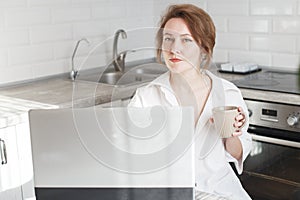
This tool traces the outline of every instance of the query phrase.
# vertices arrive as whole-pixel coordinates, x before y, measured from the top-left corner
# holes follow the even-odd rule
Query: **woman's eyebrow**
[[[180,34],[180,37],[184,37],[187,36],[192,37],[192,35],[187,33],[183,34]],[[163,33],[163,35],[173,36],[174,34],[166,32],[167,33]]]
[[[192,37],[192,35],[190,34],[182,34],[179,36],[188,36]]]
[[[169,33],[165,33],[162,35],[167,35],[172,36],[174,34]]]

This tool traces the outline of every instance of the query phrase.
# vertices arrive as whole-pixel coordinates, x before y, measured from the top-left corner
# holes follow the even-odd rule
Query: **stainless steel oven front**
[[[244,164],[244,169],[243,173],[240,177],[242,183],[245,189],[253,199],[262,200],[291,199],[300,199],[300,113],[300,106],[253,100],[249,100],[245,100],[249,110],[249,119],[250,125],[248,131],[252,136],[253,140],[253,147],[251,152]]]

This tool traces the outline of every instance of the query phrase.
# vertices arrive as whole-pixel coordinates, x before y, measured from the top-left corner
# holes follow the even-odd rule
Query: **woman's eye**
[[[193,42],[193,40],[188,38],[184,38],[183,41],[186,42]]]
[[[166,37],[165,36],[164,41],[172,41],[172,38],[168,37]]]

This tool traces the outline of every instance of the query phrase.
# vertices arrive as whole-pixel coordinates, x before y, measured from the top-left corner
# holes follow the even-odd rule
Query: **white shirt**
[[[212,79],[212,88],[202,113],[196,125],[195,129],[196,139],[195,143],[196,151],[196,168],[195,176],[196,184],[196,189],[209,193],[220,195],[229,199],[251,199],[243,188],[238,178],[235,174],[230,165],[229,162],[234,162],[238,173],[241,174],[243,167],[243,162],[251,150],[252,142],[250,134],[247,131],[249,125],[248,120],[242,130],[242,134],[239,138],[242,144],[243,150],[243,155],[241,160],[237,160],[230,155],[225,149],[223,141],[219,136],[214,126],[209,120],[212,115],[212,108],[219,106],[230,105],[241,106],[247,117],[248,115],[248,111],[240,91],[235,85],[230,82],[220,78],[207,71],[206,70],[207,75]],[[156,79],[146,86],[139,88],[128,106],[135,107],[149,107],[158,105],[163,106],[180,106],[176,98],[169,82],[170,72],[167,72]]]

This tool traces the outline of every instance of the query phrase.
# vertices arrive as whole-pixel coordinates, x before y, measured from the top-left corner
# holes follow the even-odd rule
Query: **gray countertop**
[[[28,121],[28,116],[27,114],[30,109],[50,109],[57,108],[58,106],[41,103],[32,101],[4,96],[0,96],[0,128],[4,128],[8,126],[12,126]]]
[[[73,82],[67,78],[60,78],[58,77],[24,84],[12,86],[0,89],[0,95],[5,96],[17,98],[58,106],[62,108],[70,107],[75,106],[82,107],[86,107],[108,102],[112,100],[128,97],[133,95],[135,88],[133,87],[122,87],[116,88],[112,86],[104,84],[99,84],[91,82],[83,81],[77,81]]]
[[[300,105],[300,95],[294,94],[275,92],[262,90],[258,90],[250,89],[240,88],[242,94],[245,99],[249,99],[265,101],[273,102],[278,103],[283,103],[287,104]],[[213,72],[214,73],[218,75],[218,76],[230,81],[239,79],[244,77],[248,75],[243,75],[229,74],[225,73]],[[256,73],[260,73],[262,72],[258,72]]]
[[[109,85],[83,81],[77,81],[73,82],[69,79],[65,77],[56,77],[24,84],[1,88],[0,89],[0,95],[22,99],[46,104],[58,106],[62,108],[75,106],[78,107],[86,107],[96,105],[118,99],[127,98],[133,95],[137,86],[125,87],[114,87]],[[245,89],[241,88],[241,91],[244,98],[253,99],[291,104],[300,105],[300,95],[291,94],[249,89]],[[241,78],[244,75],[222,74],[217,72],[213,72],[219,76],[230,81]]]
[[[55,77],[37,81],[0,88],[0,96],[2,110],[0,110],[0,118],[9,114],[7,113],[15,114],[20,113],[15,110],[16,105],[15,102],[20,102],[20,100],[24,100],[25,104],[22,105],[29,105],[27,109],[22,110],[25,112],[35,107],[31,105],[37,105],[37,107],[42,108],[40,105],[42,105],[46,108],[53,108],[58,107],[62,108],[73,107],[87,107],[109,102],[119,99],[125,99],[131,97],[134,93],[135,89],[141,85],[126,87],[114,87],[109,85],[85,81],[77,81],[73,82],[66,77],[60,76],[62,77]],[[242,87],[241,91],[244,98],[274,102],[277,102],[289,104],[300,105],[300,95],[291,94],[249,89],[243,89]],[[243,77],[243,75],[226,74],[222,74],[215,71],[211,71],[221,77],[230,81]],[[10,110],[8,105],[3,103],[3,101],[7,102],[7,99],[11,99]],[[14,98],[18,99],[17,101],[13,101]]]

